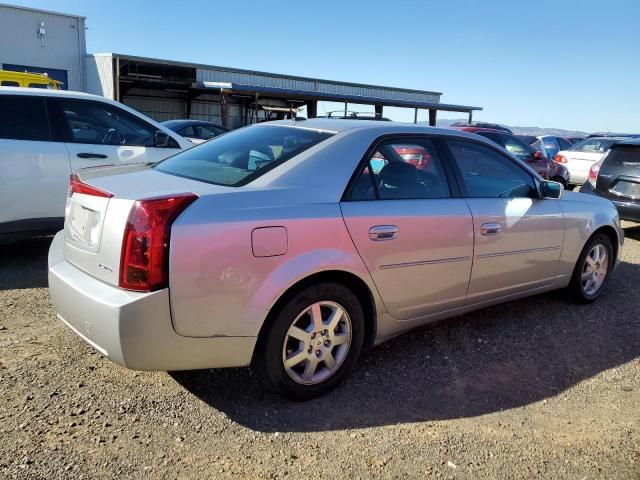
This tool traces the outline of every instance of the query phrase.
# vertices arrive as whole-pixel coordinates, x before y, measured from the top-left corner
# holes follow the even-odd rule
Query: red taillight
[[[594,187],[596,186],[598,176],[601,165],[598,163],[594,163],[591,167],[589,173],[588,180],[590,184]]]
[[[172,223],[184,209],[196,199],[197,195],[190,193],[174,196],[136,201],[129,215],[123,238],[121,257],[119,286],[126,289],[141,291],[154,291],[168,286],[168,265],[170,232]]]
[[[69,196],[75,193],[85,194],[93,196],[109,198],[113,197],[113,194],[83,182],[76,173],[70,176],[69,191]]]
[[[555,162],[565,164],[567,163],[567,159],[563,155],[557,154],[554,159]]]

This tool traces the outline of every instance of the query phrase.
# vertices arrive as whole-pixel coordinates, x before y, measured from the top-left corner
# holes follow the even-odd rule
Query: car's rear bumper
[[[617,199],[613,197],[603,195],[588,182],[580,188],[580,192],[599,196],[610,200],[616,207],[619,213],[620,219],[635,222],[640,222],[640,202],[631,202]]]
[[[53,241],[49,253],[49,283],[50,293],[59,318],[80,337],[110,359],[128,368],[139,370],[181,370],[246,366],[250,364],[256,341],[256,337],[229,337],[197,338],[178,335],[172,325],[168,289],[150,293],[130,292],[107,284],[90,276],[63,259],[64,236],[60,231]]]

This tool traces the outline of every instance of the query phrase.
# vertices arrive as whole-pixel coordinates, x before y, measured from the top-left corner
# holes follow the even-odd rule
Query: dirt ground
[[[218,370],[175,373],[147,373],[124,370],[91,349],[57,320],[47,291],[46,258],[49,240],[41,239],[2,249],[0,256],[0,478],[194,478],[311,478],[495,478],[640,479],[640,228],[626,228],[627,239],[621,263],[602,298],[591,306],[576,306],[556,292],[514,302],[442,322],[405,335],[365,354],[347,383],[325,397],[307,403],[289,403],[265,391],[248,369]]]

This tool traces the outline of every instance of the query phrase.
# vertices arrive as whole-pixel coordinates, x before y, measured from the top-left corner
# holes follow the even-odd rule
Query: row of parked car
[[[82,93],[57,90],[0,87],[0,204],[10,207],[0,210],[0,241],[9,241],[24,237],[54,232],[62,228],[69,175],[84,168],[107,164],[155,162],[227,132],[224,127],[210,122],[194,120],[172,120],[159,124],[125,105],[100,97]],[[479,123],[475,124],[455,124],[452,128],[482,136],[496,143],[527,164],[544,178],[556,181],[567,187],[589,183],[582,191],[596,193],[598,169],[610,148],[624,141],[623,137],[595,136],[571,145],[569,140],[557,137],[531,137],[515,135],[504,127],[494,124]],[[638,201],[633,180],[629,186],[610,185],[605,196],[618,202],[631,203]],[[427,166],[428,154],[405,148],[398,152],[409,162],[420,168]],[[630,205],[623,206],[626,218],[637,219]],[[270,156],[255,152],[254,162],[267,162]],[[343,119],[360,119],[349,115]]]

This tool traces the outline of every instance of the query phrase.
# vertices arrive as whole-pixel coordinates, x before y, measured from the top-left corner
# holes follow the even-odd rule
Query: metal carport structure
[[[236,128],[265,119],[269,114],[284,115],[287,110],[292,113],[302,106],[306,106],[308,118],[317,117],[318,101],[338,102],[346,104],[359,104],[373,106],[377,115],[382,116],[385,106],[414,109],[414,121],[418,122],[418,110],[427,110],[429,114],[429,125],[435,125],[438,111],[460,112],[466,114],[471,122],[474,113],[482,107],[440,103],[441,92],[345,82],[167,60],[112,53],[88,55],[86,61],[87,90],[122,102],[160,121],[178,118],[192,118],[213,121],[229,128]]]

